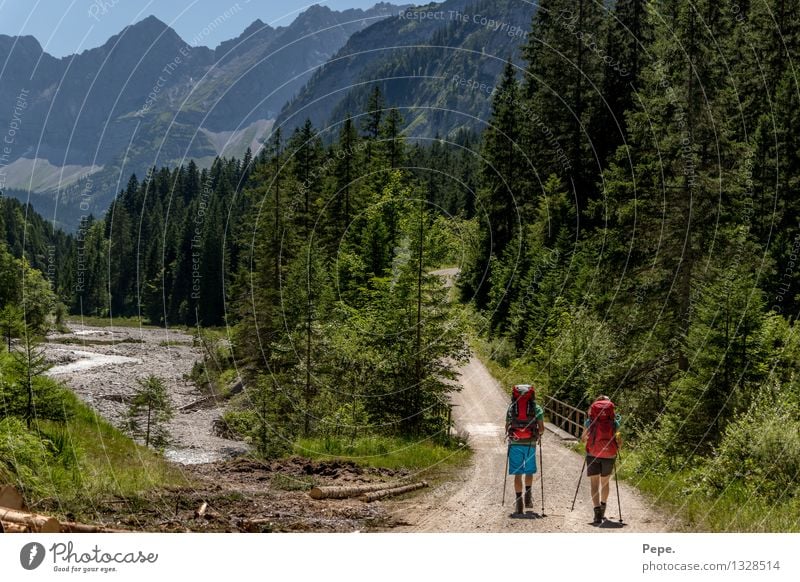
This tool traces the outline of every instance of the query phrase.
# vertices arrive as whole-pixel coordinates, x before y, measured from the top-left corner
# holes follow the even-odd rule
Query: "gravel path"
[[[226,459],[247,450],[241,442],[218,438],[212,431],[213,421],[221,415],[221,407],[213,405],[190,411],[177,410],[205,396],[188,377],[194,364],[201,359],[201,351],[192,345],[192,337],[181,331],[147,328],[109,327],[93,327],[70,323],[71,333],[50,335],[45,346],[47,359],[55,365],[47,373],[65,383],[82,399],[115,425],[119,425],[138,380],[152,373],[166,382],[176,413],[169,426],[174,445],[165,452],[166,457],[176,462],[186,464],[203,463]]]
[[[393,509],[393,517],[407,525],[393,531],[430,532],[593,532],[599,529],[591,524],[592,511],[588,479],[583,477],[574,512],[569,512],[583,460],[581,456],[562,445],[558,437],[548,432],[544,435],[543,456],[545,487],[545,517],[541,516],[541,490],[538,475],[534,481],[534,510],[527,510],[526,515],[512,517],[514,497],[512,479],[508,478],[505,507],[501,507],[506,448],[503,431],[508,396],[482,363],[474,356],[461,371],[462,391],[454,395],[454,417],[458,428],[470,433],[469,443],[474,452],[471,464],[463,473],[463,481],[452,481],[420,496],[397,502]],[[670,530],[667,519],[651,508],[642,495],[623,483],[619,483],[624,525],[617,522],[619,513],[613,482],[606,521],[600,529],[610,532],[662,532]]]

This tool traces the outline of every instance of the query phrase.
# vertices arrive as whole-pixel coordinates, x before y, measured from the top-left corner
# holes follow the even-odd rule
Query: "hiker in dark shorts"
[[[586,446],[586,459],[587,475],[590,479],[591,495],[594,511],[593,524],[602,524],[605,514],[610,487],[609,486],[610,476],[613,471],[619,446],[617,431],[620,423],[619,415],[615,411],[613,402],[605,395],[600,395],[590,407],[581,439]]]

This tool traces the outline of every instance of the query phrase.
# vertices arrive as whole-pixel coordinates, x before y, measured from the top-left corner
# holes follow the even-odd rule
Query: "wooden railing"
[[[452,409],[454,405],[450,402],[441,397],[437,396],[437,402],[433,407],[432,411],[434,416],[436,417],[441,428],[437,435],[437,439],[443,444],[448,445],[450,444],[452,428],[453,427],[452,418]]]
[[[544,407],[552,424],[576,437],[580,437],[584,427],[584,422],[586,418],[586,412],[556,399],[552,397],[548,397]]]

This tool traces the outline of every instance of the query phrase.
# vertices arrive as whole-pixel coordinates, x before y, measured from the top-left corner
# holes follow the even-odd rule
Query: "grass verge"
[[[367,467],[395,469],[404,469],[414,472],[421,472],[463,466],[470,454],[469,448],[453,441],[453,445],[447,446],[435,443],[430,440],[415,440],[397,437],[377,436],[357,437],[353,442],[348,438],[302,438],[295,445],[293,454],[316,460],[343,460],[352,461],[359,465]]]
[[[626,463],[620,463],[619,476],[643,492],[655,503],[680,517],[675,524],[679,530],[698,532],[732,532],[766,533],[770,532],[791,533],[800,533],[800,499],[793,497],[782,498],[777,504],[751,494],[743,484],[735,480],[721,493],[702,485],[698,472],[691,469],[662,474],[650,473],[643,476],[628,468],[638,466],[636,451],[627,453]]]
[[[29,445],[37,454],[24,456],[18,448],[0,456],[0,481],[12,482],[22,491],[31,510],[63,516],[69,515],[74,519],[93,519],[96,507],[114,499],[135,500],[153,491],[167,487],[181,487],[189,484],[180,469],[164,460],[160,454],[138,445],[127,436],[98,415],[70,393],[65,396],[73,414],[65,423],[41,421],[32,431],[27,431],[22,423],[6,426],[6,437]],[[36,437],[37,428],[41,439]]]

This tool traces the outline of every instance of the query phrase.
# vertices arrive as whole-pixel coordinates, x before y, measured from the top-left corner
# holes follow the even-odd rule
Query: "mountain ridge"
[[[266,137],[256,133],[267,130],[284,104],[301,88],[313,69],[327,60],[355,32],[404,8],[381,2],[372,8],[335,11],[325,7],[310,8],[288,25],[274,28],[256,19],[238,36],[211,48],[185,40],[171,27],[152,15],[122,29],[101,45],[60,59],[47,53],[36,38],[0,36],[0,103],[14,103],[22,87],[26,90],[23,115],[16,122],[15,136],[0,162],[0,171],[6,171],[0,189],[27,190],[31,183],[53,185],[44,192],[31,192],[31,199],[43,215],[68,217],[64,227],[75,228],[76,205],[88,205],[91,212],[100,216],[115,195],[118,184],[126,182],[130,173],[144,174],[151,166],[176,165],[187,159],[210,160],[217,156],[242,156],[242,149]],[[0,110],[0,127],[10,127],[13,111]],[[87,193],[79,178],[91,176],[91,191]],[[25,169],[30,168],[36,180],[26,179]],[[230,146],[220,151],[219,144]]]
[[[517,64],[522,64],[520,48],[526,39],[535,6],[511,0],[447,0],[441,3],[417,7],[403,14],[389,18],[354,34],[332,59],[320,67],[302,89],[283,109],[275,124],[289,132],[309,118],[319,129],[334,126],[348,116],[365,111],[372,86],[378,85],[386,99],[386,107],[396,107],[404,111],[407,134],[412,137],[433,137],[437,135],[453,135],[462,129],[477,130],[488,117],[491,104],[491,90],[473,91],[471,87],[493,87],[500,74],[505,59],[510,58]],[[469,89],[451,82],[456,78],[463,81]]]

